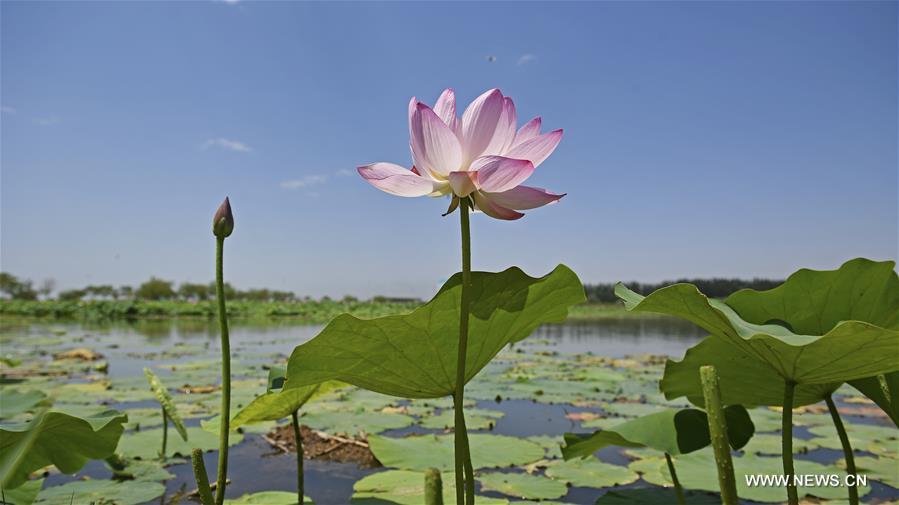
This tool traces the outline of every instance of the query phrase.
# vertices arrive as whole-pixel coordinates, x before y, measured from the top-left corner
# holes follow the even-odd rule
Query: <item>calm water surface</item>
[[[206,320],[144,320],[130,323],[102,324],[41,324],[19,327],[12,330],[45,334],[50,329],[65,329],[68,335],[86,335],[83,345],[97,349],[107,357],[110,377],[140,376],[144,367],[158,362],[173,363],[198,360],[197,354],[155,361],[152,354],[181,344],[208,349],[198,358],[213,359],[218,355],[219,339],[217,324]],[[663,354],[680,358],[685,350],[703,338],[706,333],[689,323],[664,317],[621,317],[540,327],[526,343],[532,348],[568,354],[589,353],[613,357],[647,354]],[[228,488],[228,497],[237,497],[245,493],[266,490],[293,491],[295,482],[295,456],[276,453],[259,435],[247,434],[245,440],[231,449],[231,468],[243,472]],[[299,324],[285,319],[260,323],[234,321],[231,330],[232,352],[235,360],[269,362],[288,356],[295,347],[316,335],[323,326]],[[491,432],[519,437],[546,435],[557,437],[578,427],[564,415],[578,409],[563,405],[549,405],[523,400],[501,401],[480,401],[477,406],[506,412]],[[321,505],[340,505],[349,503],[353,482],[380,469],[364,469],[352,464],[306,461],[307,495]],[[195,487],[190,465],[182,464],[168,469],[177,476],[166,483],[170,494]],[[564,500],[571,503],[592,504],[604,491],[595,489],[572,488]],[[617,448],[607,448],[600,452],[600,458],[610,463],[625,464],[627,459]],[[92,462],[79,474],[105,479],[110,474],[102,463]],[[393,436],[422,431],[419,426],[385,433]],[[51,485],[71,480],[69,476],[53,475],[47,482]],[[207,468],[215,468],[215,453],[206,453]],[[503,497],[494,493],[482,493],[487,496]]]

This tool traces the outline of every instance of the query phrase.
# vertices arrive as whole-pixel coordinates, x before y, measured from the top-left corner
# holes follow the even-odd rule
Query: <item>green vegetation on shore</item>
[[[0,316],[13,316],[37,318],[88,320],[159,318],[213,318],[216,314],[215,304],[211,301],[196,301],[110,300],[76,301],[46,300],[0,300]],[[313,323],[324,323],[345,312],[361,318],[370,318],[409,312],[421,305],[419,301],[394,301],[379,299],[364,301],[348,299],[338,301],[325,298],[321,300],[309,300],[282,302],[264,301],[235,301],[229,304],[228,312],[231,317],[244,318],[260,318],[287,317]],[[568,320],[587,320],[614,317],[646,317],[626,312],[621,304],[601,303],[587,303],[571,308]]]

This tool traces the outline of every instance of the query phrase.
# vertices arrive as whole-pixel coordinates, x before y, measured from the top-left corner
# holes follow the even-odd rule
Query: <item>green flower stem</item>
[[[723,405],[721,400],[718,376],[715,367],[710,365],[700,367],[700,376],[710,432],[710,436],[717,465],[717,471],[723,505],[737,505],[738,501],[733,464],[727,430],[727,425]]]
[[[794,467],[792,449],[792,409],[796,383],[789,380],[785,381],[783,409],[782,416],[782,449],[783,467],[785,476],[788,480],[787,485],[788,501],[789,505],[799,505],[798,492],[794,480],[795,471]]]
[[[443,498],[442,483],[441,474],[439,470],[435,468],[429,468],[425,473],[425,505],[444,505]]]
[[[846,463],[847,474],[855,476],[857,472],[854,459],[854,454],[846,431],[836,406],[833,400],[832,395],[828,395],[825,400],[841,443]],[[854,481],[853,484],[848,488],[849,500],[850,505],[859,505],[859,498],[857,486]]]
[[[683,489],[678,479],[674,465],[671,457],[666,451],[665,456],[669,472],[672,480],[679,505],[686,505],[686,501]]]
[[[294,411],[291,415],[292,419],[292,424],[295,438],[295,442],[297,463],[297,494],[298,504],[304,503],[304,453],[301,432],[298,417],[298,411]]]
[[[214,505],[214,500],[210,488],[207,474],[203,457],[203,451],[198,448],[194,448],[191,455],[192,465],[198,488],[198,494],[202,505]]]
[[[456,486],[457,505],[474,505],[474,480],[463,408],[470,306],[469,293],[471,281],[471,259],[469,209],[469,203],[467,199],[462,199],[459,206],[460,212],[462,248],[462,281],[456,386],[454,397],[454,405],[455,421],[454,426]]]
[[[224,236],[217,236],[216,259],[216,289],[221,337],[222,372],[221,383],[221,405],[219,435],[219,448],[217,474],[216,505],[222,505],[224,500],[227,475],[228,452],[230,416],[230,347],[224,289],[223,260]]]
[[[164,406],[161,408],[162,412],[163,423],[162,444],[160,457],[163,461],[166,459],[167,439],[168,421],[168,417],[165,410]]]

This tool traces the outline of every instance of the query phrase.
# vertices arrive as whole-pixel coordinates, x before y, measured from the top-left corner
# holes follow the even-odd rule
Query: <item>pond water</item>
[[[502,413],[491,427],[472,431],[523,438],[541,436],[560,439],[565,432],[588,432],[596,428],[581,425],[591,415],[604,416],[611,409],[582,396],[569,400],[551,388],[558,383],[552,368],[586,355],[622,358],[652,354],[680,358],[685,350],[703,338],[705,333],[691,324],[667,317],[622,317],[541,327],[526,341],[500,355],[497,365],[491,365],[469,385],[473,392],[469,396],[477,408]],[[75,382],[97,380],[99,374],[115,389],[117,384],[138,388],[146,366],[154,367],[163,380],[211,381],[218,372],[218,327],[208,320],[143,320],[110,324],[3,321],[1,331],[4,353],[48,363],[56,350],[83,346],[101,353],[108,364],[105,374],[87,373],[68,378]],[[233,321],[231,336],[236,381],[265,378],[262,365],[284,360],[297,345],[315,336],[322,327],[285,320],[259,322]],[[259,434],[247,432],[242,442],[231,447],[229,499],[264,490],[293,491],[295,482],[295,455],[277,452]],[[321,505],[343,505],[351,502],[354,483],[367,475],[385,470],[361,468],[354,464],[306,460],[306,494]],[[175,476],[165,482],[167,496],[149,503],[162,503],[181,492],[196,488],[189,463],[181,463],[167,468]],[[87,477],[98,479],[110,478],[110,470],[102,462],[91,462],[77,476],[51,475],[44,484],[44,488]],[[660,377],[661,360],[657,359],[645,369],[654,374],[633,392],[627,382],[616,385],[618,395],[656,395],[653,382]],[[571,486],[559,502],[592,505],[605,489]],[[420,425],[418,416],[414,425],[379,430],[382,436],[400,437],[415,433],[443,433]],[[841,452],[817,446],[797,458],[828,463],[841,458]],[[625,466],[635,457],[618,448],[605,448],[598,455],[603,462]],[[117,401],[104,402],[119,409],[146,409],[158,407],[152,399]],[[866,499],[898,499],[898,490],[876,482]],[[519,374],[528,374],[528,368],[509,373],[523,361],[539,363],[526,381],[547,386],[543,389],[527,388]],[[187,426],[197,426],[214,411],[218,401],[208,401],[210,413],[185,416]],[[860,416],[847,422],[887,426],[882,418]],[[515,500],[497,492],[481,488],[480,495]],[[216,453],[206,452],[207,467],[214,472]],[[812,438],[806,427],[797,427],[797,438]],[[385,398],[382,403],[400,407],[409,403]],[[642,479],[618,488],[648,486]],[[192,401],[183,394],[175,397],[179,405]],[[253,385],[250,396],[262,392],[263,386]],[[369,396],[359,397],[368,402],[376,402]],[[168,383],[172,389],[182,384]],[[497,390],[501,398],[492,398]],[[314,403],[306,407],[315,411]]]

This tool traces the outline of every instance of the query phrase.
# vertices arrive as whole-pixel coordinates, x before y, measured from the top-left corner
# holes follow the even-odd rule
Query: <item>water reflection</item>
[[[590,352],[612,357],[649,353],[681,356],[686,349],[700,340],[706,335],[704,331],[689,322],[667,317],[621,317],[590,321],[580,321],[541,326],[530,339],[533,345],[551,347],[558,352],[574,354]],[[540,339],[548,342],[543,344]]]

